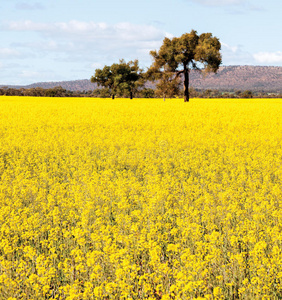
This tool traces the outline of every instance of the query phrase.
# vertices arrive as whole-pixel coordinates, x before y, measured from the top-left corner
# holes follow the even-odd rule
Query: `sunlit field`
[[[0,299],[179,299],[282,299],[282,99],[193,99],[187,104],[181,99],[164,100],[158,99],[117,99],[3,97],[0,101]]]

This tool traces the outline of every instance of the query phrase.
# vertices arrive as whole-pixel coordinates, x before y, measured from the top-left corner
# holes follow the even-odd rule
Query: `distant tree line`
[[[190,91],[191,97],[196,98],[282,98],[282,92],[277,92],[259,91],[241,90],[229,91],[210,89],[197,89],[191,88]]]
[[[45,89],[40,87],[26,89],[22,88],[18,89],[5,87],[0,88],[0,95],[13,96],[22,96],[45,97],[88,97],[111,98],[112,96],[111,91],[107,88],[98,88],[93,90],[83,91],[69,91],[59,86],[57,87]],[[189,92],[190,98],[282,98],[282,92],[254,91],[247,90],[241,91],[229,91],[209,89],[199,89],[189,88]],[[183,90],[180,84],[176,85],[173,83],[165,85],[162,81],[156,83],[156,87],[154,89],[143,86],[136,89],[134,95],[135,98],[165,98],[183,98]],[[129,92],[120,90],[120,91],[116,93],[116,97],[125,98],[130,96]]]
[[[38,87],[25,89],[23,88],[18,89],[14,88],[4,87],[0,88],[0,95],[13,96],[25,96],[46,97],[65,97],[76,96],[76,93],[69,91],[68,91],[60,86],[52,88],[45,89],[40,87]]]

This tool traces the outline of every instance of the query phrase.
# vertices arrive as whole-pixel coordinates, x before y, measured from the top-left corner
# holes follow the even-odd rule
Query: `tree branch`
[[[176,79],[180,74],[184,73],[184,70],[180,70],[182,71],[178,71],[176,74]]]

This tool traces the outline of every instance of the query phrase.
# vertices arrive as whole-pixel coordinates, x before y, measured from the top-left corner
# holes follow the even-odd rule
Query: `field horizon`
[[[238,66],[221,66],[216,74],[209,74],[206,76],[201,75],[198,71],[191,70],[191,83],[190,87],[197,89],[212,89],[228,91],[245,90],[272,92],[278,92],[282,93],[282,88],[281,84],[282,80],[282,67],[277,66],[236,65]],[[81,79],[79,80],[51,81],[49,82],[40,82],[24,85],[1,85],[0,81],[0,87],[7,86],[11,88],[34,88],[38,87],[45,88],[53,88],[57,86],[62,86],[64,89],[72,91],[85,91],[97,89],[97,84],[91,83],[89,79]],[[152,83],[147,81],[146,87],[153,88],[156,86]]]

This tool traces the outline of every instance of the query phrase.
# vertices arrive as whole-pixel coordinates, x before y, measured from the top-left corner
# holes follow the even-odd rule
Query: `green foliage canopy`
[[[95,75],[91,77],[91,82],[96,83],[100,86],[102,86],[109,89],[113,99],[116,94],[121,95],[128,94],[132,100],[133,94],[138,88],[144,84],[143,75],[143,70],[139,66],[138,60],[131,61],[127,63],[123,59],[118,62],[120,63],[115,63],[110,66],[106,66],[102,69],[95,69]]]
[[[216,72],[221,64],[222,60],[220,51],[221,47],[221,43],[217,37],[213,37],[211,33],[204,33],[199,36],[195,30],[193,30],[189,33],[185,33],[179,38],[175,37],[171,39],[165,38],[162,45],[158,51],[151,51],[150,54],[153,58],[153,63],[147,72],[147,78],[154,80],[159,80],[163,78],[164,74],[174,74],[177,78],[180,74],[184,74],[184,100],[185,102],[189,101],[189,73],[190,69],[202,70],[205,72]]]

